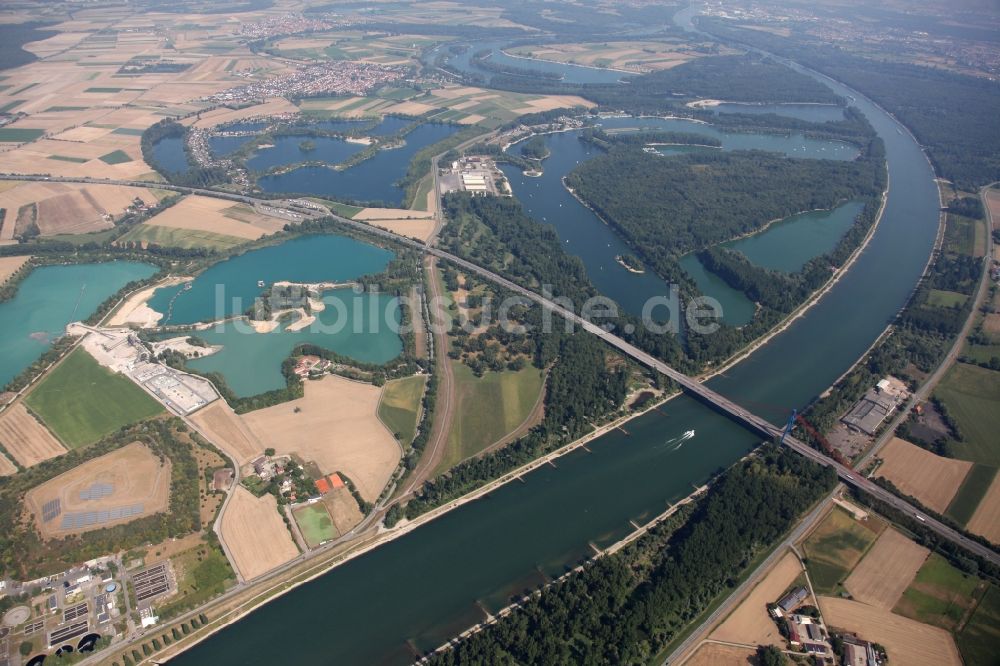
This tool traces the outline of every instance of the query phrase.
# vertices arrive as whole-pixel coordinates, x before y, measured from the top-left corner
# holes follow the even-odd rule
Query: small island
[[[306,139],[300,142],[299,147],[300,151],[305,152],[310,152],[316,150],[316,145],[314,141]]]
[[[622,254],[620,255],[616,255],[615,259],[619,264],[631,273],[640,274],[645,273],[645,268],[642,262],[638,258],[631,254]]]

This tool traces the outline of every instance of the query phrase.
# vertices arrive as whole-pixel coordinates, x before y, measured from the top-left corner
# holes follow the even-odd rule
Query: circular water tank
[[[117,589],[117,584],[113,582],[109,583],[105,586],[105,592],[110,593],[114,593]]]

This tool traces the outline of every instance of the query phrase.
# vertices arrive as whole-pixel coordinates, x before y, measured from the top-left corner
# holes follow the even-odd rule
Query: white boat
[[[265,286],[265,282],[262,280],[258,280],[257,284],[258,288],[262,288]]]
[[[689,430],[684,433],[684,437],[687,438],[691,438],[695,436],[695,430]]]

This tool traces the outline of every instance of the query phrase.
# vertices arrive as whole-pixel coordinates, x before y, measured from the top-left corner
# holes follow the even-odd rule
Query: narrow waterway
[[[755,436],[688,397],[680,397],[628,424],[588,446],[593,453],[578,451],[525,477],[525,483],[512,483],[394,541],[349,562],[261,608],[178,658],[180,664],[235,664],[284,663],[292,644],[298,660],[360,664],[408,662],[416,651],[431,647],[483,617],[477,602],[495,611],[508,597],[571,565],[587,552],[588,542],[605,543],[629,531],[628,519],[649,517],[684,495],[716,471],[731,464],[757,442]],[[932,170],[912,138],[881,110],[837,84],[836,92],[858,98],[856,104],[885,141],[892,185],[884,217],[869,246],[851,269],[814,308],[747,360],[712,381],[713,388],[779,423],[791,407],[803,405],[837,378],[866,349],[905,302],[931,251],[938,223],[938,198]],[[697,435],[677,448],[677,437],[692,428]]]

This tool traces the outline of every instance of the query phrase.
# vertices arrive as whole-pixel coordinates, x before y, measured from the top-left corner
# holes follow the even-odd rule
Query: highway
[[[422,251],[458,266],[531,301],[566,319],[647,367],[663,374],[689,393],[734,419],[750,427],[768,439],[776,440],[782,437],[783,430],[735,403],[696,380],[678,371],[612,333],[538,294],[478,265],[435,247],[367,224],[331,214],[332,218],[345,225]],[[800,454],[821,465],[832,466],[842,481],[898,509],[915,517],[940,536],[958,544],[978,556],[996,565],[1000,565],[1000,554],[990,548],[968,538],[932,517],[927,516],[907,502],[862,476],[849,467],[838,463],[789,434],[783,438],[784,444]],[[127,181],[81,178],[0,175],[0,180],[27,180],[153,187],[189,194],[194,194],[237,201],[253,205],[260,204],[281,207],[281,201],[223,192],[142,181]]]

